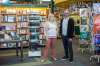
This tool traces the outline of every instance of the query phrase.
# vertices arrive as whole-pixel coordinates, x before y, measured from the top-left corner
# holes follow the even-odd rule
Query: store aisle
[[[74,39],[73,45],[74,53],[74,62],[73,63],[69,63],[69,61],[64,61],[60,60],[64,53],[63,51],[63,47],[61,42],[62,41],[58,39],[57,42],[56,46],[57,50],[57,55],[58,61],[51,61],[50,58],[47,62],[43,63],[40,62],[40,58],[35,59],[37,58],[32,59],[34,58],[29,59],[31,58],[25,58],[24,62],[20,62],[18,57],[17,59],[15,56],[4,58],[6,57],[1,57],[0,55],[0,66],[100,66],[100,64],[90,64],[89,59],[89,55],[82,55],[78,52],[78,48],[79,46],[78,41]],[[27,57],[26,55],[25,57]]]
[[[73,63],[69,63],[69,61],[68,60],[64,61],[60,60],[60,59],[63,55],[63,48],[62,50],[63,47],[60,39],[59,42],[58,40],[57,47],[56,45],[58,51],[57,52],[58,61],[54,62],[52,62],[52,64],[39,65],[42,66],[100,66],[100,64],[91,64],[89,61],[89,59],[90,55],[86,54],[88,55],[81,55],[78,50],[79,44],[77,39],[74,39],[73,45],[74,53],[74,62]]]

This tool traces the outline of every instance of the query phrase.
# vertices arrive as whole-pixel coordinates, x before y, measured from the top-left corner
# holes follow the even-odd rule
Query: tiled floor
[[[57,56],[58,60],[56,61],[51,61],[50,59],[47,61],[43,63],[40,62],[40,58],[28,58],[28,57],[26,54],[24,60],[25,61],[21,62],[19,57],[16,57],[14,53],[12,52],[14,51],[2,51],[4,52],[0,51],[0,66],[100,66],[100,64],[90,64],[89,59],[90,55],[86,54],[88,55],[81,55],[78,51],[78,46],[79,48],[78,43],[75,39],[73,43],[74,55],[74,62],[73,63],[69,63],[69,61],[65,60],[67,61],[63,61],[59,59],[64,55],[63,48],[61,41],[62,40],[57,40],[56,46],[57,50]],[[10,56],[13,55],[15,56]]]

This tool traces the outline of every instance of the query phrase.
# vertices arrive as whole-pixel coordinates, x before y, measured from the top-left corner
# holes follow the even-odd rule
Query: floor
[[[27,55],[27,51],[26,53],[27,50],[25,50],[25,52],[24,61],[22,61],[24,62],[20,61],[20,57],[16,57],[14,52],[15,50],[4,51],[0,51],[0,66],[100,66],[100,64],[94,64],[90,63],[89,58],[91,55],[89,54],[83,54],[85,55],[80,54],[78,50],[79,44],[77,39],[74,39],[73,43],[74,55],[74,62],[73,63],[69,63],[69,61],[65,60],[67,61],[62,61],[61,58],[64,54],[63,47],[60,39],[58,39],[56,45],[57,52],[57,56],[58,60],[57,61],[53,61],[50,59],[47,61],[43,63],[40,62],[40,58],[36,57],[38,58],[34,57],[36,58],[32,57],[30,59]]]

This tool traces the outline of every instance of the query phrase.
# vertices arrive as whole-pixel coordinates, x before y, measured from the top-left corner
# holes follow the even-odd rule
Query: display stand
[[[92,53],[93,53],[90,58],[90,61],[94,63],[95,62],[96,63],[100,63],[100,3],[93,3],[93,28],[92,35],[93,33],[92,40],[93,38],[92,45],[92,51],[93,49]],[[94,59],[95,59],[95,60],[94,61]]]
[[[94,20],[94,25],[93,25],[93,39],[94,39],[94,44],[95,44],[95,46],[98,46],[99,47],[100,46],[100,38],[99,38],[100,37],[100,23],[99,22],[100,22],[99,20],[100,20],[100,9],[99,9],[100,7],[97,7],[100,6],[100,3],[94,3],[93,6],[94,7],[94,19],[93,20]],[[96,54],[100,55],[100,52],[97,52]],[[98,50],[97,51],[100,51],[100,48],[98,48]],[[95,10],[95,8],[97,8],[97,10]],[[96,48],[96,47],[95,47]],[[96,49],[95,50],[96,50]]]
[[[40,44],[40,37],[39,39],[40,31],[39,33],[40,27],[40,13],[38,12],[30,12],[29,19],[29,25],[30,37],[29,41],[31,45],[31,50],[33,53],[34,54],[30,53],[29,52],[29,56],[41,56],[41,52],[39,48],[38,47]],[[37,51],[37,52],[36,53],[36,51]]]
[[[79,21],[81,21],[80,26],[80,43],[79,41],[80,45],[80,49],[82,54],[86,53],[84,54],[88,53],[90,44],[90,37],[91,35],[89,25],[89,16],[90,18],[89,12],[91,12],[89,7],[88,9],[89,6],[85,7],[83,7],[81,6],[81,8],[79,8],[81,20]],[[86,3],[86,5],[87,5],[87,4]]]

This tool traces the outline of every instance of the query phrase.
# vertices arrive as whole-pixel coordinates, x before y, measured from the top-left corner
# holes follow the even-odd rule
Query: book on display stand
[[[93,43],[94,45],[93,44],[95,52],[96,56],[98,53],[100,56],[100,3],[93,3],[93,37],[92,37],[94,41]]]

